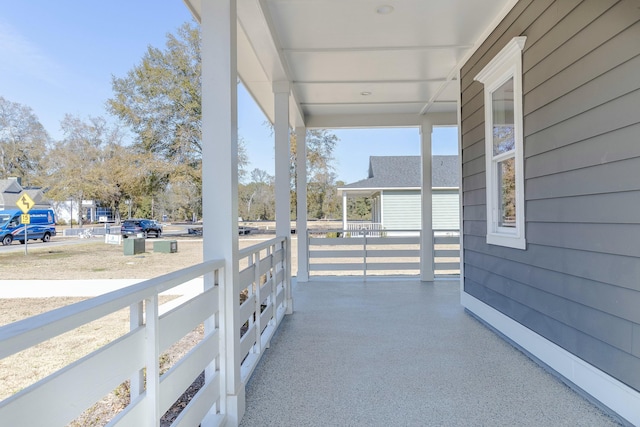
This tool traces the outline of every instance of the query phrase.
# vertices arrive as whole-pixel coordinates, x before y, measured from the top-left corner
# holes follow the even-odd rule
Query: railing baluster
[[[363,245],[363,258],[364,256],[363,262],[364,260],[363,269],[363,274],[365,279],[366,279],[367,273],[367,230],[366,229],[362,230],[364,242]]]
[[[160,396],[159,373],[159,324],[158,295],[155,293],[145,299],[146,325],[147,330],[145,347],[146,349],[146,392],[148,417],[147,420],[149,427],[158,427],[160,419]]]
[[[261,304],[262,296],[261,291],[260,268],[261,261],[260,252],[258,252],[253,254],[253,262],[255,270],[254,277],[255,297],[254,309],[255,325],[254,340],[255,338],[254,352],[258,353],[262,353],[262,346],[260,337],[262,328],[261,313]]]
[[[130,330],[132,331],[144,325],[144,305],[143,301],[139,301],[139,302],[130,306]],[[141,369],[133,374],[130,380],[130,399],[132,400],[144,393],[144,370]]]
[[[205,337],[214,334],[220,327],[220,316],[222,299],[218,297],[217,301],[218,305],[213,315],[204,321],[204,327]],[[219,353],[205,368],[205,386],[209,385],[213,380],[218,372],[222,369],[221,363],[222,361]],[[215,287],[219,287],[219,282],[220,278],[225,276],[219,270],[215,270],[203,275],[203,292]],[[208,417],[211,417],[223,410],[219,397],[215,404],[208,412]],[[218,384],[219,396],[225,396],[226,393],[225,382],[218,377]],[[219,337],[219,348],[224,348],[224,344]]]

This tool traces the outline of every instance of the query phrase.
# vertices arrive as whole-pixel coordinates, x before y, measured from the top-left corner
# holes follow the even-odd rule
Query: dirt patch
[[[124,255],[123,246],[107,244],[96,239],[68,246],[46,247],[45,243],[30,248],[27,255],[20,251],[0,254],[0,277],[6,280],[51,279],[145,279],[161,275],[202,262],[202,239],[178,239],[178,253],[159,253],[153,251],[153,244],[157,239],[147,239],[145,252],[137,255]]]

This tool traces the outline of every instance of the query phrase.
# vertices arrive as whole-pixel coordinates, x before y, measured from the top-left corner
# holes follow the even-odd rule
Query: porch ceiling
[[[274,117],[272,81],[287,81],[292,84],[291,113],[292,126],[324,127],[418,125],[420,115],[428,113],[455,113],[457,98],[457,70],[494,26],[513,5],[514,0],[377,0],[238,0],[238,70],[240,77],[270,120]],[[199,20],[201,0],[184,0]]]

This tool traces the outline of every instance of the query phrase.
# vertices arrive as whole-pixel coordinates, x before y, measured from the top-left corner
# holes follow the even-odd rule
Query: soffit
[[[383,117],[418,116],[428,113],[455,113],[458,94],[456,78],[458,68],[510,8],[514,0],[288,0],[238,0],[238,70],[240,77],[269,119],[273,120],[272,81],[289,81],[292,85],[292,126],[320,119],[341,116],[341,126],[349,124],[349,118],[380,117],[380,125],[389,125]],[[198,19],[200,7],[199,0],[185,1]],[[378,8],[391,6],[391,13],[378,13]]]

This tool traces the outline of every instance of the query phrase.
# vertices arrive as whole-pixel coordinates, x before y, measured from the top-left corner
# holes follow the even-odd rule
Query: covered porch
[[[636,63],[625,57],[614,59],[624,65],[601,84],[599,65],[614,63],[608,54],[637,54],[640,13],[631,1],[574,2],[497,0],[443,2],[416,0],[377,5],[368,1],[184,0],[202,27],[202,60],[203,264],[0,330],[0,358],[120,308],[131,307],[131,331],[117,341],[0,404],[4,422],[22,426],[27,416],[46,418],[50,425],[65,425],[82,404],[88,404],[129,378],[133,402],[111,425],[159,425],[162,413],[203,370],[206,383],[173,425],[553,425],[605,425],[613,421],[509,344],[514,342],[632,424],[639,424],[640,342],[637,235],[637,163],[640,158],[627,131],[638,129],[637,104],[639,94]],[[415,127],[422,131],[420,280],[312,280],[307,261],[292,270],[290,131],[297,133],[296,236],[307,236],[305,135],[308,128]],[[497,73],[505,51],[520,54],[525,35],[528,41],[524,53],[528,88],[526,131],[529,217],[518,224],[529,229],[529,240],[508,244],[503,234],[489,240],[497,210],[486,198],[499,192],[485,161],[490,150],[483,85],[474,78],[487,66]],[[262,246],[238,250],[237,83],[241,79],[274,126],[276,237]],[[460,126],[461,206],[461,282],[434,280],[431,204],[431,132],[434,126]],[[204,325],[204,338],[185,359],[161,375],[157,363],[162,350],[200,323]],[[164,312],[158,302],[160,293],[200,276],[202,283],[195,298]],[[522,65],[508,70],[519,83],[505,89],[507,101],[520,100]],[[609,171],[600,169],[602,146],[620,149]],[[595,195],[619,195],[618,209],[597,210],[602,204]],[[572,66],[595,74],[574,87]],[[509,337],[505,341],[465,311],[470,310]],[[308,240],[299,239],[297,251],[300,260],[309,259]],[[574,61],[555,71],[560,77],[547,87],[552,69],[566,59]],[[599,88],[600,99],[582,91],[588,81]],[[517,187],[519,212],[526,211],[524,189]],[[572,54],[581,50],[591,67],[582,66]],[[609,140],[610,123],[626,132]],[[572,95],[567,102],[553,98],[557,92]],[[92,379],[79,390],[76,379]],[[596,112],[595,101],[611,106]],[[511,126],[521,128],[521,113]],[[610,39],[621,43],[613,47],[604,45]],[[592,56],[596,44],[604,51]],[[629,216],[611,217],[611,211]]]
[[[366,281],[334,278],[294,284],[295,313],[285,318],[246,387],[246,411],[240,426],[307,426],[348,425],[352,426],[431,425],[507,425],[530,426],[555,425],[617,425],[617,423],[473,317],[460,304],[460,286],[455,280],[437,280],[429,284],[409,279],[375,279]]]
[[[621,232],[624,221],[604,213],[575,224],[567,213],[581,210],[564,206],[572,196],[592,195],[593,189],[578,187],[582,183],[615,183],[600,169],[589,171],[589,180],[578,179],[574,169],[597,166],[600,150],[610,142],[576,144],[612,131],[608,125],[588,133],[585,124],[592,122],[590,98],[581,86],[605,72],[594,65],[610,62],[605,52],[591,57],[591,49],[616,36],[621,46],[635,47],[639,18],[636,6],[627,1],[601,3],[517,0],[488,0],[481,2],[435,2],[416,0],[389,3],[273,0],[185,1],[202,26],[203,132],[203,205],[205,228],[205,258],[224,258],[226,282],[236,284],[237,150],[236,84],[240,78],[274,126],[277,238],[289,238],[292,190],[290,132],[296,132],[296,234],[307,235],[305,134],[308,128],[419,127],[421,135],[421,162],[420,281],[433,282],[431,138],[433,127],[458,125],[461,181],[461,305],[498,329],[584,391],[631,422],[638,422],[638,313],[632,309],[638,298],[637,282],[629,283],[637,267],[637,250],[623,239],[604,247],[599,239],[580,239],[607,224],[624,236],[636,236],[636,219],[629,220],[633,233]],[[625,84],[618,88],[616,74],[607,75],[599,106],[613,102],[620,93],[629,94],[628,103],[637,101],[637,84],[633,70],[622,69]],[[639,124],[636,116],[628,118],[626,103],[596,112],[599,124],[619,118],[615,130]],[[230,415],[240,421],[244,412],[243,382],[230,383],[229,398],[238,400]],[[590,74],[573,83],[574,62],[561,63],[560,56],[575,62],[573,51],[582,53]],[[619,274],[602,275],[612,255],[624,265]],[[629,297],[627,305],[612,307],[618,287]],[[616,161],[637,155],[628,153],[622,137],[613,141],[622,152]],[[300,284],[310,280],[303,261],[295,274]],[[539,198],[550,204],[538,207],[533,217],[523,215]],[[307,259],[310,251],[303,239],[298,246],[299,259]],[[583,271],[590,262],[596,252],[598,270]],[[560,176],[554,186],[547,185],[547,174]],[[566,162],[590,154],[584,164]],[[618,169],[627,183],[631,169]],[[422,310],[420,302],[410,300],[411,309]],[[624,56],[611,64],[625,64],[630,58]],[[565,103],[558,100],[557,94],[571,95]],[[550,158],[546,161],[533,158],[542,152]],[[625,190],[606,187],[603,193]],[[530,229],[531,240],[525,240],[525,229]],[[573,151],[557,153],[571,144]],[[591,293],[592,284],[603,292]],[[594,196],[589,206],[599,206]],[[505,138],[504,148],[496,143]]]

